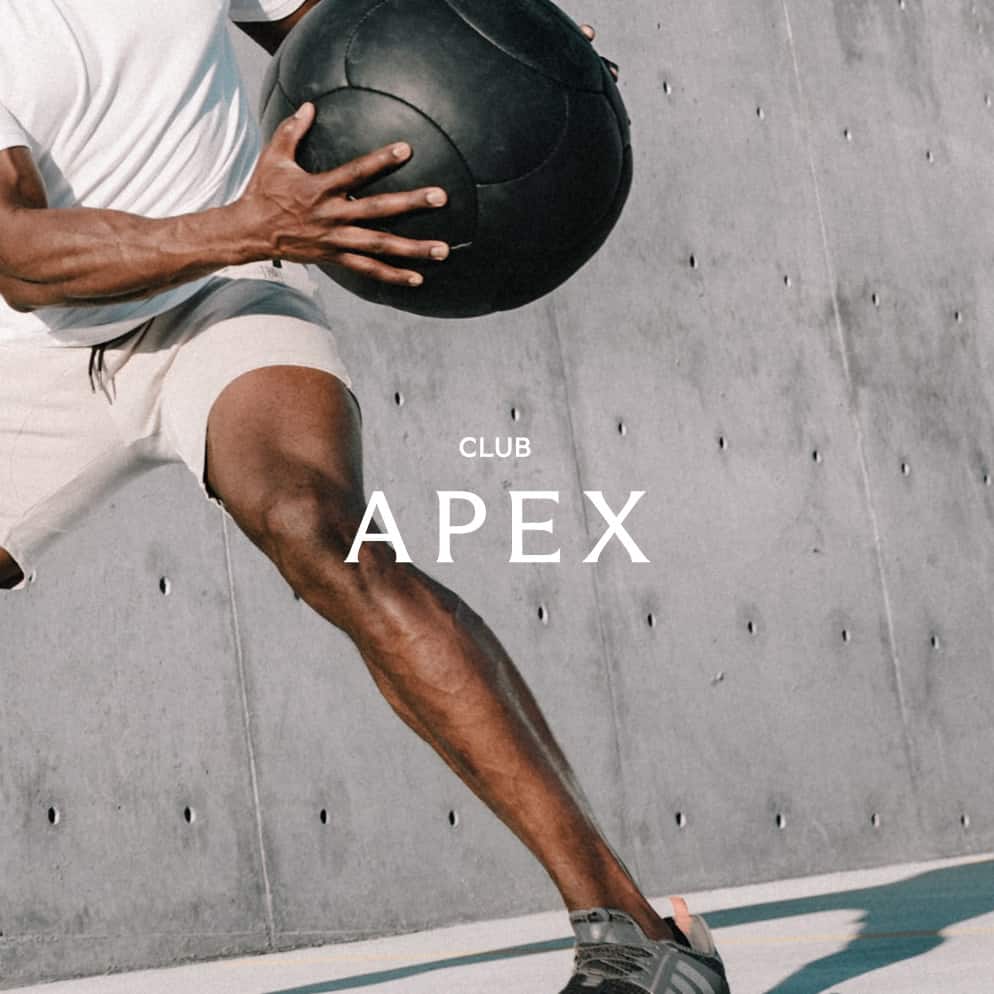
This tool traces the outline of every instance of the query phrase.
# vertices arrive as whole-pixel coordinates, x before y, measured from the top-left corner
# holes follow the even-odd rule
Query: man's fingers
[[[432,187],[411,191],[374,195],[349,200],[345,203],[336,206],[336,216],[344,221],[352,222],[390,217],[416,210],[432,209],[442,206],[447,202],[447,195],[443,189]]]
[[[335,244],[348,252],[358,252],[390,257],[444,260],[449,255],[449,246],[443,241],[420,241],[406,238],[388,233],[360,227],[347,227],[338,229],[335,234]]]
[[[316,113],[313,103],[308,102],[301,105],[293,115],[285,119],[276,129],[270,142],[270,147],[286,158],[295,159],[297,146],[312,124]]]
[[[587,39],[592,42],[596,39],[596,31],[590,24],[581,24],[580,29]],[[608,59],[604,58],[603,60],[615,80],[619,79],[619,69],[617,64]]]
[[[388,168],[396,167],[407,160],[411,154],[411,147],[403,141],[376,150],[333,169],[316,175],[329,193],[349,191],[360,187]]]
[[[441,207],[448,201],[445,190],[435,187],[361,197],[358,192],[379,174],[402,165],[413,154],[409,144],[397,141],[337,167],[317,174],[287,175],[283,156],[294,162],[297,145],[314,121],[316,111],[312,103],[306,103],[291,117],[282,122],[274,134],[257,176],[261,191],[288,215],[289,232],[283,240],[290,247],[284,255],[340,266],[370,278],[395,285],[419,286],[424,278],[415,271],[391,265],[382,258],[443,261],[450,253],[445,241],[414,240],[380,230],[377,220]]]
[[[344,252],[334,257],[334,263],[370,278],[389,284],[409,286],[419,286],[423,281],[423,277],[418,273],[411,270],[398,269],[372,257]]]

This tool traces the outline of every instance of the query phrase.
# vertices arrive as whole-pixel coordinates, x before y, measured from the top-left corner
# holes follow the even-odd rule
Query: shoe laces
[[[652,952],[642,947],[616,943],[581,943],[576,947],[575,971],[592,977],[619,978],[627,977],[645,971],[644,961],[652,957]]]

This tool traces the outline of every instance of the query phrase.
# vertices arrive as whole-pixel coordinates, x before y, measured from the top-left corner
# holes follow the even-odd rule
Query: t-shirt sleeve
[[[304,0],[231,0],[229,12],[231,20],[238,22],[259,22],[276,21],[291,15],[303,4]]]
[[[17,146],[30,146],[27,135],[14,117],[4,106],[0,103],[0,149],[4,149]]]

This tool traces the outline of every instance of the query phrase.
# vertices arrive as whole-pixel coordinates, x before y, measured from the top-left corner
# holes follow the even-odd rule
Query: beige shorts
[[[0,548],[6,549],[30,580],[46,547],[114,489],[152,467],[171,462],[184,462],[204,488],[206,428],[211,407],[225,387],[242,374],[268,365],[297,365],[324,370],[337,376],[351,389],[351,383],[305,267],[259,263],[221,271],[189,300],[143,324],[103,348],[103,354],[84,347],[61,347],[22,343],[0,346]]]

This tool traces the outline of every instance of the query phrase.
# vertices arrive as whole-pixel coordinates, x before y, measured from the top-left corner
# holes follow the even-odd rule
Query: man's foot
[[[622,911],[598,908],[570,913],[570,918],[577,940],[574,975],[561,994],[730,994],[722,960],[715,948],[710,931],[702,918],[690,915],[682,898],[672,898],[674,917],[666,920],[680,941],[655,941],[648,938],[632,917]]]

